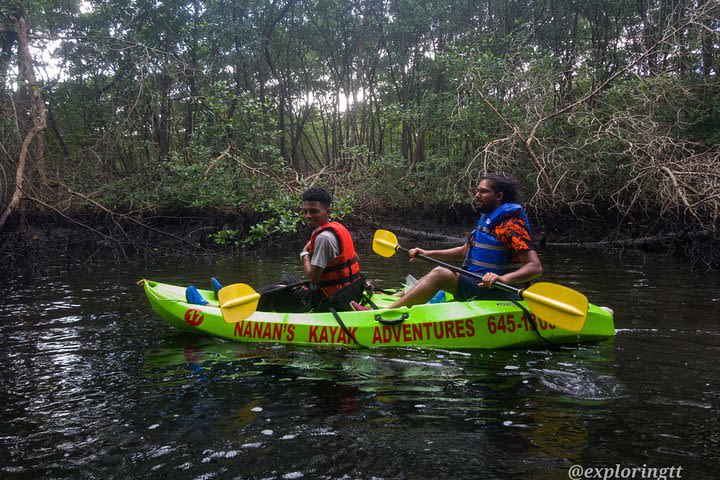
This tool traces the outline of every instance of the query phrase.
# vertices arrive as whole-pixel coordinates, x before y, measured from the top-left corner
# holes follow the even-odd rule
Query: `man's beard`
[[[496,208],[492,207],[491,207],[487,204],[480,205],[474,202],[473,203],[473,208],[476,213],[484,214],[488,214],[492,212]]]

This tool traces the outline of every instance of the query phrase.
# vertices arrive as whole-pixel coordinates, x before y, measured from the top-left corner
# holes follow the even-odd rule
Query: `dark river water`
[[[583,291],[594,304],[612,306],[616,314],[617,337],[600,343],[572,348],[468,352],[412,349],[356,350],[240,344],[175,332],[153,313],[136,281],[143,278],[207,288],[212,274],[227,284],[243,281],[257,287],[300,269],[296,249],[276,255],[260,254],[233,257],[166,260],[140,266],[45,266],[40,273],[0,274],[0,409],[0,478],[13,478],[334,479],[501,478],[516,479],[633,478],[667,478],[718,479],[720,439],[720,274],[691,271],[686,261],[661,257],[550,249],[540,251],[547,279]],[[430,269],[429,264],[409,263],[399,255],[384,260],[361,248],[364,269],[386,287],[398,285],[408,272],[418,276]]]

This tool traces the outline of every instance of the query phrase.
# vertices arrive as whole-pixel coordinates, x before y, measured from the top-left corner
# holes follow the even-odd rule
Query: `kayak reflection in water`
[[[278,284],[258,290],[262,296],[257,310],[271,311],[302,312],[321,309],[332,304],[338,310],[349,310],[349,300],[359,300],[364,286],[364,277],[360,271],[359,259],[355,251],[353,239],[344,225],[330,219],[332,200],[331,194],[326,189],[314,187],[307,190],[302,196],[302,214],[304,223],[313,230],[311,236],[300,254],[306,284],[283,289]],[[303,281],[298,279],[285,279],[281,284],[288,285]],[[350,284],[359,286],[351,292],[347,292]],[[342,302],[337,298],[339,291],[343,297]]]
[[[398,300],[387,308],[392,308],[426,303],[442,290],[449,292],[459,301],[474,299],[506,299],[508,294],[491,287],[496,281],[507,284],[522,284],[542,274],[542,265],[532,243],[529,222],[522,206],[517,203],[520,199],[518,182],[513,178],[488,173],[481,181],[474,192],[473,205],[481,215],[474,230],[469,234],[467,243],[461,246],[439,250],[409,249],[410,260],[415,262],[417,253],[447,262],[462,262],[462,269],[484,276],[480,283],[468,276],[458,274],[444,267],[436,267],[421,279]]]

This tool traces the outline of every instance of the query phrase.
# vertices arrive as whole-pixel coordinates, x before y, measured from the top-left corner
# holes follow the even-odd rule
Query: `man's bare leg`
[[[394,308],[404,306],[410,306],[425,303],[431,299],[439,290],[444,290],[454,294],[456,293],[459,275],[443,267],[435,267],[431,272],[424,276],[407,292],[398,300],[386,308]]]

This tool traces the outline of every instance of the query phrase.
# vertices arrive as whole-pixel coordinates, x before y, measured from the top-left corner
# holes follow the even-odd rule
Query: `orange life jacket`
[[[360,273],[359,260],[354,248],[354,244],[349,232],[342,224],[333,221],[322,224],[312,235],[310,239],[309,251],[312,253],[314,249],[314,243],[317,236],[321,232],[329,229],[335,235],[338,240],[340,248],[340,252],[338,256],[331,260],[324,269],[318,285],[323,293],[328,297],[341,288],[360,277]]]

